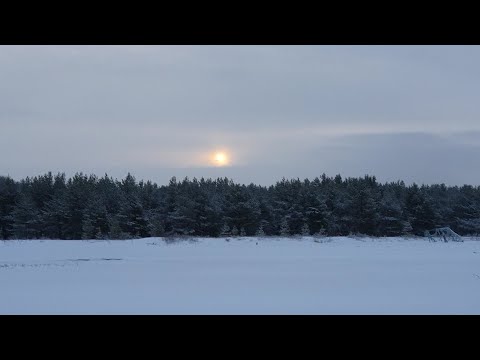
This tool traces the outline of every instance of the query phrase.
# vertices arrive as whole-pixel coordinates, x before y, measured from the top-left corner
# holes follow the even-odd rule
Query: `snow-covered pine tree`
[[[460,190],[460,192],[457,196],[456,203],[453,207],[454,216],[452,221],[454,229],[464,234],[479,236],[480,230],[480,202],[476,198],[475,193],[471,187],[467,186],[463,186]]]
[[[95,235],[95,239],[98,240],[103,240],[104,238],[104,236],[101,229],[99,228],[101,227],[97,227]]]
[[[148,217],[147,223],[147,227],[149,236],[154,237],[160,237],[164,236],[165,232],[164,223],[163,225],[163,220],[160,214],[154,213],[150,213]]]
[[[40,217],[40,212],[32,199],[28,193],[25,192],[20,195],[19,199],[12,212],[12,216],[14,220],[13,227],[13,236],[18,239],[31,239],[39,237],[40,233],[39,229],[41,228]]]
[[[232,234],[230,228],[227,223],[224,223],[221,230],[220,236],[225,237],[231,236]]]
[[[314,234],[315,237],[319,237],[321,238],[326,236],[327,234],[327,233],[326,229],[322,227],[322,228],[318,229],[320,230]]]
[[[255,236],[260,237],[264,237],[265,235],[265,233],[263,229],[263,225],[262,223],[256,232]]]
[[[383,194],[379,206],[379,211],[378,234],[382,236],[396,236],[401,235],[403,230],[402,217],[402,208],[401,204],[399,200],[392,191],[385,190]]]
[[[94,239],[95,227],[89,215],[85,215],[83,219],[82,224],[82,239],[86,240],[89,239]]]
[[[402,223],[402,234],[405,235],[412,235],[413,233],[413,228],[409,220],[403,220]]]
[[[352,199],[350,210],[350,214],[352,218],[353,231],[363,234],[370,235],[375,235],[376,233],[379,216],[377,198],[375,191],[369,187],[364,181],[355,186],[352,186],[350,191]]]
[[[302,226],[301,232],[302,236],[310,236],[310,231],[309,227],[307,223],[303,223],[305,224]]]
[[[109,231],[108,238],[114,240],[121,240],[129,238],[130,236],[134,234],[128,234],[123,232],[119,221],[117,216],[111,216],[109,219]]]
[[[16,203],[19,196],[18,187],[17,183],[9,177],[0,176],[0,239],[8,239],[13,236],[13,227],[14,219],[12,213]]]
[[[290,231],[287,219],[284,217],[281,222],[280,227],[280,235],[283,236],[290,236]]]

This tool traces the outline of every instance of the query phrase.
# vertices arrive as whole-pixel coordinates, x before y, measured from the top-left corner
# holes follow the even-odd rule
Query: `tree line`
[[[271,186],[248,185],[238,184],[227,178],[207,179],[186,178],[180,181],[173,177],[168,184],[160,186],[150,181],[137,181],[130,173],[121,181],[108,176],[100,177],[78,173],[67,179],[64,173],[49,173],[16,181],[9,177],[0,176],[0,239],[122,239],[155,236],[194,236],[217,237],[221,236],[310,235],[322,234],[332,236],[354,234],[380,236],[423,235],[424,231],[437,227],[448,226],[461,235],[478,235],[480,231],[480,186],[412,185],[406,186],[403,181],[379,183],[374,176],[367,175],[361,178],[328,177],[324,174],[312,180],[284,179]]]

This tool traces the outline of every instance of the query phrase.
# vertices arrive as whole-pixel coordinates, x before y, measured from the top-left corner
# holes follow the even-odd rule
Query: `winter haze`
[[[171,177],[229,177],[241,183],[271,184],[282,178],[313,178],[322,174],[350,176],[376,175],[379,181],[402,180],[420,183],[479,184],[480,172],[480,48],[476,46],[0,46],[0,173],[17,179],[50,171],[72,174],[78,171],[124,177],[128,171],[141,178],[165,184]],[[207,162],[208,153],[224,148],[231,158],[230,166],[216,167]]]

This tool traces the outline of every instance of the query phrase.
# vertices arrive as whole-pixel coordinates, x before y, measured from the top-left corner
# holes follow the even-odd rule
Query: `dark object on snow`
[[[436,241],[436,238],[443,238],[443,242],[448,242],[448,238],[449,239],[453,241],[462,242],[463,240],[460,235],[459,235],[452,230],[448,227],[441,227],[443,228],[438,228],[430,230],[425,230],[425,234],[424,232],[425,237],[428,237],[430,241]]]

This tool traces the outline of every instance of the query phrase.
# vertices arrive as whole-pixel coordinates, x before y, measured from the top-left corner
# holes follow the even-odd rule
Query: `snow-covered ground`
[[[127,241],[0,241],[0,314],[480,314],[480,242],[470,238],[461,243],[430,242],[419,239],[386,238],[382,239],[336,237],[329,242],[317,243],[312,238],[296,239],[267,238],[263,239],[201,239],[170,244],[155,238]]]

